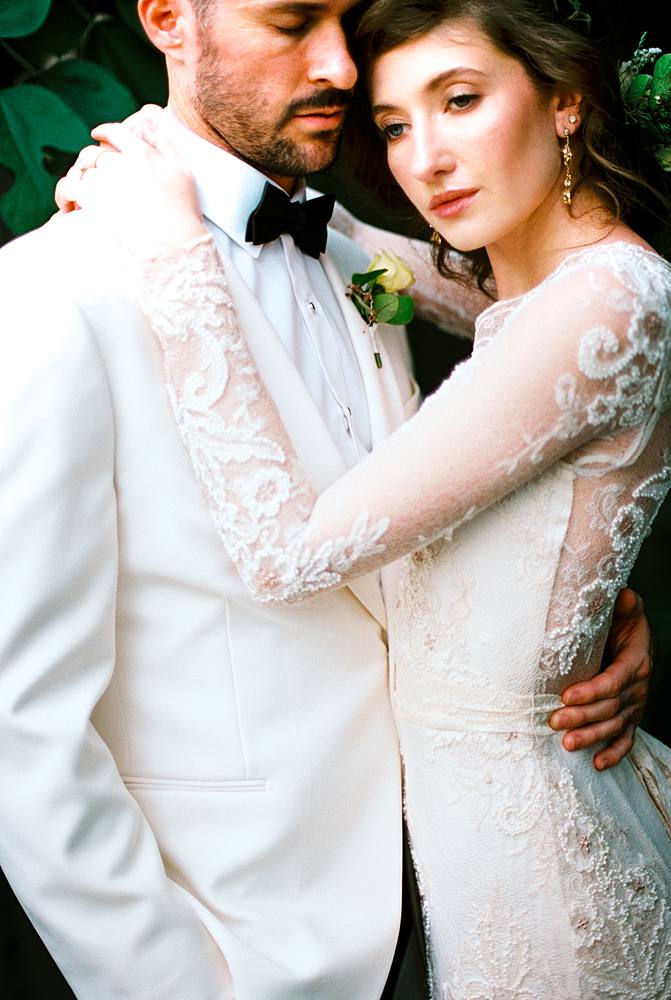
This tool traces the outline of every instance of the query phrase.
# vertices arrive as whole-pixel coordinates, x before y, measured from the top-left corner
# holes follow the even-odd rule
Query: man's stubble
[[[279,117],[269,109],[253,80],[240,81],[239,74],[222,70],[220,59],[209,45],[204,31],[201,35],[201,49],[192,97],[193,106],[202,122],[211,133],[213,138],[239,157],[262,171],[273,175],[298,178],[327,168],[335,160],[340,138],[340,130],[313,133],[310,140],[302,143],[288,138],[283,130],[297,111],[349,105],[352,94],[333,88],[316,90],[286,107]]]

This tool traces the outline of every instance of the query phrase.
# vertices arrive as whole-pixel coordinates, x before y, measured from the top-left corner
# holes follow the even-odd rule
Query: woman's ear
[[[556,95],[554,111],[556,132],[558,137],[564,138],[566,128],[572,136],[580,126],[582,119],[582,94],[561,92]]]

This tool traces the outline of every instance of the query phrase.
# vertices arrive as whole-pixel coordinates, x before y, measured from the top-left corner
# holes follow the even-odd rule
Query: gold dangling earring
[[[442,237],[440,233],[434,229],[432,229],[431,238],[431,243],[435,248],[440,248],[442,241]]]
[[[565,173],[563,185],[562,201],[567,207],[571,205],[572,199],[572,195],[571,191],[573,178],[571,172],[571,161],[573,155],[570,146],[570,134],[569,129],[565,126],[564,131],[565,143],[561,150],[565,169]]]
[[[565,126],[563,132],[565,140],[565,144],[561,149],[565,171],[565,175],[563,183],[562,201],[569,208],[572,202],[572,191],[573,177],[571,171],[571,162],[573,155],[570,145],[570,130]],[[570,115],[569,120],[573,125],[577,120],[576,115]]]

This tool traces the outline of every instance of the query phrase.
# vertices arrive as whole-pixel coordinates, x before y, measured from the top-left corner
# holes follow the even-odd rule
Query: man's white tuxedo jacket
[[[0,865],[79,999],[97,1000],[378,1000],[391,962],[400,914],[401,856],[400,766],[387,686],[384,606],[376,576],[297,608],[254,605],[224,552],[176,429],[164,385],[160,350],[137,305],[137,277],[123,249],[93,231],[83,213],[75,213],[9,245],[0,254]],[[308,473],[319,490],[344,470],[334,442],[279,340],[229,261],[228,276],[241,324]],[[362,267],[355,249],[334,233],[333,256],[323,263],[342,303],[366,384],[374,439],[384,436],[417,405],[405,363],[403,338],[391,328],[381,331],[385,367],[378,371],[360,317],[345,299],[342,277]],[[383,574],[387,597],[393,593],[393,569]]]

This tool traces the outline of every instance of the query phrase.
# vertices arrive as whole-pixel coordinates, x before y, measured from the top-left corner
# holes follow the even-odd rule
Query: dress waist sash
[[[397,717],[428,728],[462,732],[521,733],[545,737],[561,735],[550,728],[547,721],[550,714],[564,705],[557,695],[544,694],[524,696],[502,694],[496,704],[480,702],[476,704],[471,700],[464,699],[463,692],[455,692],[453,697],[447,692],[441,692],[440,705],[407,699],[398,693],[394,706]]]

